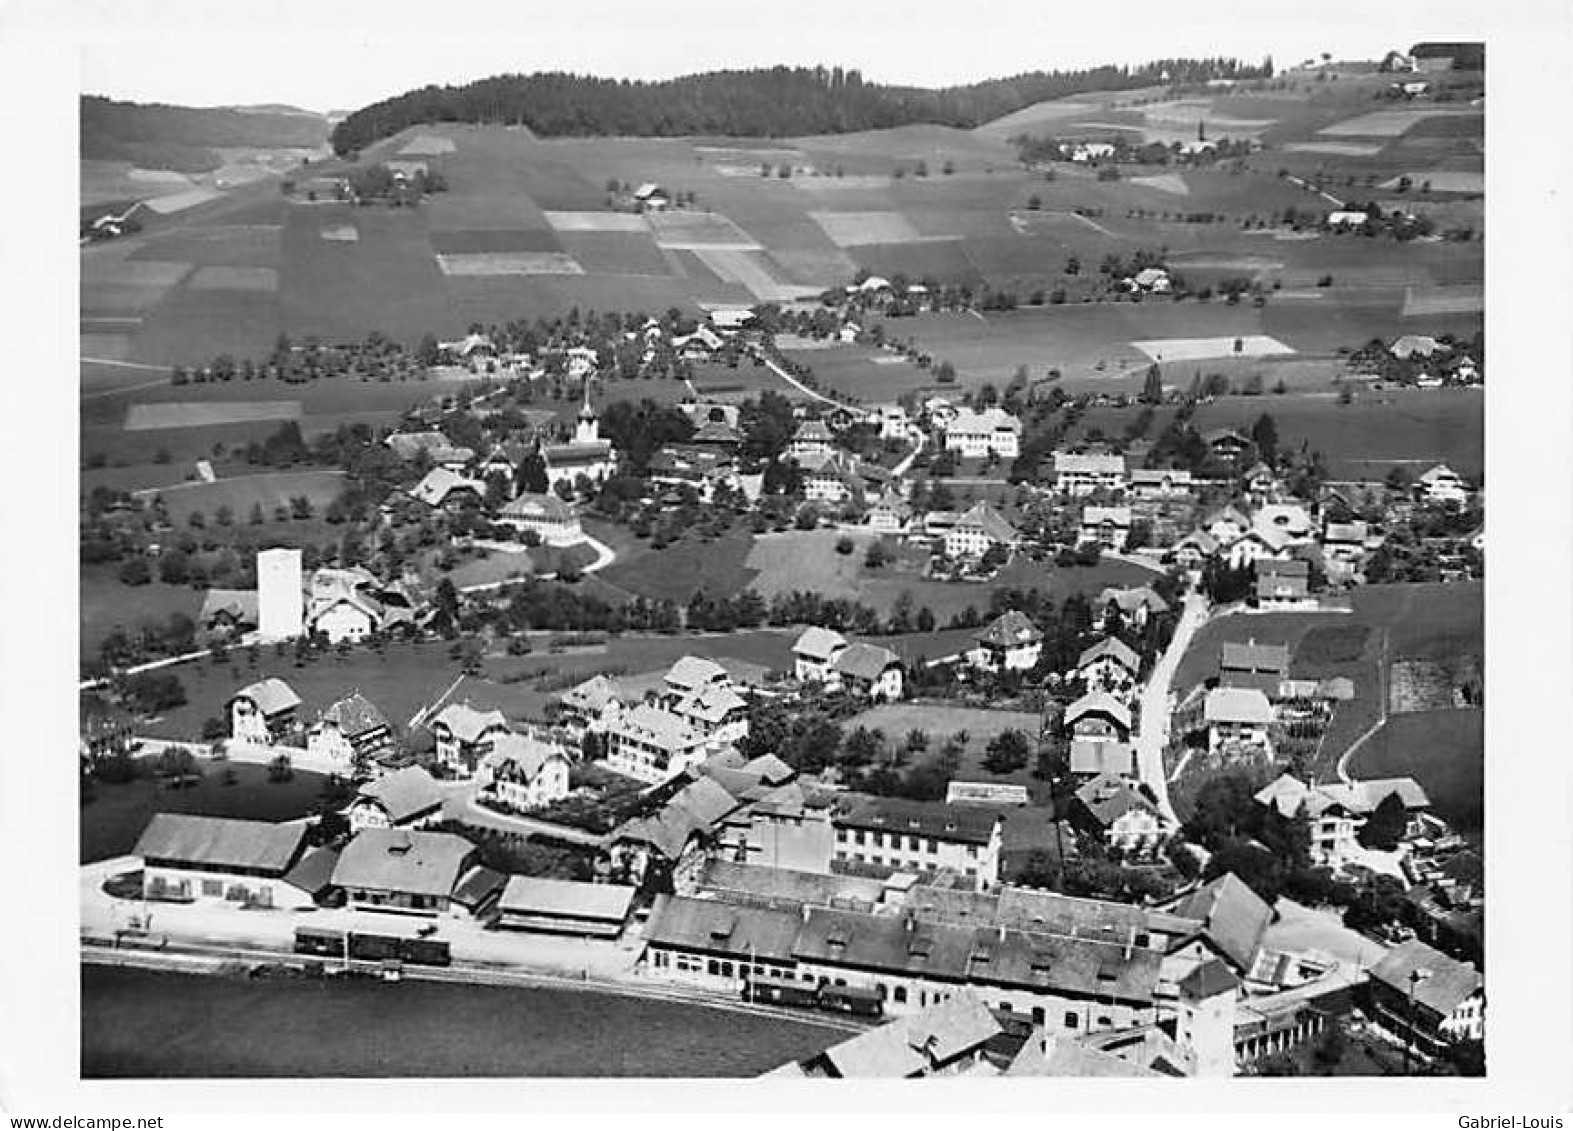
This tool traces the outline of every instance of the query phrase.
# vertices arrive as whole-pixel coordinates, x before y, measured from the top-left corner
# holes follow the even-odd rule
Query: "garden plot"
[[[433,134],[417,134],[399,150],[400,156],[435,156],[454,152],[456,147],[453,139]]]
[[[644,216],[630,213],[590,211],[546,211],[542,213],[554,231],[561,232],[605,232],[646,233],[649,229]]]
[[[1405,292],[1402,314],[1406,317],[1481,313],[1484,308],[1483,288],[1475,285],[1458,285],[1421,288],[1408,287]]]
[[[1389,665],[1389,711],[1393,714],[1470,707],[1460,687],[1460,674],[1467,680],[1467,673],[1456,673],[1448,663],[1429,660],[1402,660]]]
[[[729,248],[743,250],[755,250],[761,247],[759,242],[724,216],[716,213],[656,212],[648,214],[646,218],[659,246],[671,250],[695,250],[703,248]]]
[[[1246,335],[1237,337],[1176,338],[1134,341],[1130,344],[1153,361],[1178,362],[1239,356],[1254,357],[1292,355],[1295,350],[1274,338],[1264,335]]]
[[[1317,132],[1322,136],[1337,137],[1369,137],[1392,138],[1400,137],[1420,122],[1428,118],[1483,117],[1477,113],[1470,114],[1452,110],[1418,108],[1376,111],[1360,115],[1323,128]]]
[[[445,276],[524,276],[547,275],[581,275],[585,273],[583,267],[565,252],[499,252],[436,255],[437,263]]]
[[[124,431],[146,431],[164,429],[209,427],[277,420],[298,420],[303,413],[300,401],[282,401],[180,402],[141,403],[130,406],[124,425]]]
[[[813,211],[809,213],[832,241],[842,248],[880,244],[914,243],[924,239],[905,215],[896,211],[838,212]]]
[[[278,271],[271,267],[205,266],[197,269],[184,285],[189,288],[201,290],[230,290],[268,292],[276,290],[278,283]]]

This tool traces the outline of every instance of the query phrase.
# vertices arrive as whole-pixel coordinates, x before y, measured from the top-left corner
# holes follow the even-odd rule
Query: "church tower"
[[[584,384],[584,398],[582,407],[579,413],[573,443],[578,444],[595,444],[601,441],[597,415],[590,402],[590,384],[587,378]]]

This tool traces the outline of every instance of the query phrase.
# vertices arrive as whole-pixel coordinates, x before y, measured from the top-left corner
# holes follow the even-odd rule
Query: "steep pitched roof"
[[[979,529],[993,541],[1011,544],[1019,539],[1019,532],[999,511],[986,501],[980,501],[957,518],[956,526]]]
[[[793,644],[792,651],[794,655],[800,655],[811,659],[828,661],[836,651],[847,646],[847,639],[839,633],[819,626],[808,626]]]
[[[319,717],[319,722],[334,725],[348,738],[354,738],[390,726],[381,711],[357,690],[326,707]]]
[[[724,667],[712,660],[694,655],[685,655],[676,661],[666,673],[665,680],[669,685],[686,690],[694,690],[709,683],[725,681],[728,677]]]
[[[439,726],[445,726],[459,742],[473,743],[489,730],[498,728],[506,729],[508,725],[506,718],[500,710],[492,709],[483,711],[475,708],[467,701],[447,705],[430,720],[429,727],[434,730]]]
[[[1066,708],[1063,718],[1064,725],[1069,726],[1086,715],[1098,713],[1106,714],[1124,730],[1129,731],[1132,723],[1130,709],[1122,702],[1105,692],[1100,691],[1086,695]]]
[[[1273,918],[1272,908],[1233,873],[1226,873],[1186,895],[1171,906],[1176,915],[1202,921],[1202,931],[1235,966],[1237,970],[1249,970],[1255,959],[1262,937]]]
[[[224,615],[241,624],[257,625],[258,621],[258,595],[256,590],[216,589],[206,591],[198,619],[202,625],[210,624],[218,615]]]
[[[1457,961],[1418,940],[1409,940],[1390,951],[1371,969],[1371,978],[1406,995],[1411,991],[1411,974],[1418,972],[1422,975],[1413,985],[1414,1001],[1445,1017],[1450,1014],[1471,995],[1485,986],[1481,972],[1471,964]]]
[[[509,731],[497,736],[492,750],[486,757],[483,764],[488,765],[496,779],[526,783],[533,781],[547,763],[555,759],[569,761],[567,753],[558,745],[540,740],[532,735],[524,735]]]
[[[1017,610],[1009,610],[993,620],[987,627],[977,633],[975,638],[983,644],[1006,648],[1024,646],[1043,640],[1043,633],[1025,614]]]
[[[413,765],[396,771],[361,786],[358,792],[360,797],[378,802],[395,825],[440,807],[444,796],[435,779],[421,766]]]
[[[430,470],[410,492],[411,496],[421,502],[434,507],[442,505],[451,493],[461,490],[469,490],[479,497],[484,494],[484,486],[462,476],[446,467],[435,467]]]
[[[849,645],[833,661],[834,669],[844,675],[871,681],[877,679],[892,665],[900,666],[901,661],[897,654],[886,648],[859,641]]]
[[[1075,795],[1086,810],[1105,829],[1134,809],[1158,815],[1159,811],[1154,801],[1138,787],[1124,778],[1104,773],[1088,781],[1077,790]]]
[[[1076,663],[1077,670],[1083,669],[1095,662],[1106,657],[1113,660],[1134,674],[1140,670],[1140,658],[1137,653],[1116,636],[1107,636],[1082,652]]]
[[[612,678],[603,674],[597,674],[584,682],[564,691],[559,698],[566,705],[593,713],[600,713],[609,703],[623,701],[624,693],[618,682]]]
[[[298,695],[279,677],[267,677],[241,688],[231,699],[249,698],[266,717],[298,707],[301,701]]]

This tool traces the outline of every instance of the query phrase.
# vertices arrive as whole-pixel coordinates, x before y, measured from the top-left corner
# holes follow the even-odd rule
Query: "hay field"
[[[1130,183],[1177,195],[1190,195],[1190,189],[1186,182],[1180,175],[1171,173],[1153,175],[1130,178]]]
[[[1172,338],[1135,341],[1130,344],[1155,361],[1181,362],[1233,356],[1257,357],[1294,354],[1294,350],[1273,338],[1263,335],[1245,335],[1233,338],[1224,337],[1202,338]]]
[[[148,237],[130,252],[129,258],[138,261],[153,260],[207,266],[278,267],[282,226],[274,224],[242,224],[226,223],[159,232]]]
[[[1472,112],[1431,108],[1376,110],[1322,128],[1318,132],[1321,136],[1338,137],[1346,136],[1392,138],[1400,137],[1420,122],[1428,118],[1484,119],[1479,111]]]
[[[1484,295],[1482,287],[1475,285],[1459,285],[1424,288],[1411,287],[1406,289],[1402,312],[1404,317],[1429,316],[1441,314],[1461,314],[1482,313],[1484,308]]]
[[[222,195],[219,191],[209,188],[197,188],[175,194],[151,198],[144,203],[147,208],[161,215],[167,215],[183,211],[215,199]]]
[[[1479,195],[1485,192],[1485,176],[1483,171],[1438,169],[1407,174],[1417,188],[1429,183],[1431,192],[1470,194]],[[1401,177],[1395,177],[1378,185],[1385,190],[1397,190]]]
[[[772,302],[817,295],[823,288],[796,284],[783,279],[768,254],[762,251],[727,248],[695,248],[692,253],[724,282],[739,284],[761,301]]]
[[[841,212],[813,211],[808,214],[838,247],[845,248],[876,244],[890,244],[916,242],[923,237],[903,213],[893,211]]]
[[[184,287],[202,290],[230,290],[271,292],[277,289],[278,273],[273,267],[241,266],[204,266],[199,268],[183,283]]]
[[[81,262],[80,305],[84,314],[137,314],[155,305],[191,271],[192,265],[187,262],[147,261],[126,258],[124,249],[105,247],[103,255],[85,254]]]
[[[320,233],[323,240],[331,242],[357,242],[359,238],[359,231],[353,224],[330,224],[322,226]]]
[[[644,216],[630,213],[603,211],[578,212],[570,211],[544,211],[544,215],[553,230],[559,232],[599,232],[645,233],[650,230]]]
[[[259,421],[298,420],[302,414],[302,405],[297,399],[254,402],[229,401],[225,402],[181,402],[139,403],[129,406],[124,426],[126,431],[143,431],[179,428],[201,428]]]
[[[668,249],[687,250],[707,248],[758,249],[761,245],[754,238],[723,215],[715,213],[679,212],[653,212],[645,217],[659,247]]]
[[[456,147],[453,139],[440,135],[424,133],[413,136],[398,152],[405,156],[437,156],[454,152]]]
[[[559,231],[558,239],[566,253],[579,262],[587,274],[670,276],[673,269],[647,230],[636,231],[607,231],[581,230]]]

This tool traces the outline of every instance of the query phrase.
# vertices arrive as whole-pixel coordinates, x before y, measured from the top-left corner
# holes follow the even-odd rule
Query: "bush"
[[[835,547],[837,553],[843,555],[850,555],[855,547],[853,541],[849,536],[843,535],[838,540]]]
[[[119,568],[118,573],[119,580],[124,584],[130,586],[141,586],[151,582],[151,570],[146,559],[140,556],[125,559]]]

